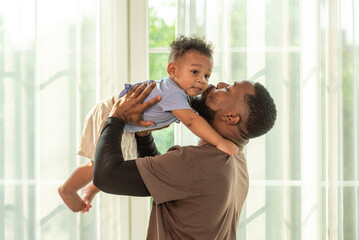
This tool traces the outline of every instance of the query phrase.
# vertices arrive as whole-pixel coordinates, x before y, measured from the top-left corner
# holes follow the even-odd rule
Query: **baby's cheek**
[[[185,90],[186,94],[190,96],[194,93],[193,92],[189,90]]]
[[[198,92],[194,92],[194,91],[189,90],[185,92],[187,93],[186,94],[191,97],[194,97],[199,95],[203,93]]]

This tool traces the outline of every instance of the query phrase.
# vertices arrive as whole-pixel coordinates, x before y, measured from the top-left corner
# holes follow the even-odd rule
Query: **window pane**
[[[236,47],[245,47],[247,44],[247,37],[246,33],[247,23],[246,16],[247,18],[246,3],[247,5],[246,0],[232,0],[231,7],[231,46]]]
[[[244,206],[242,211],[237,233],[237,239],[282,239],[301,240],[301,235],[300,227],[301,225],[301,194],[300,187],[260,186],[251,186]]]
[[[298,0],[287,1],[277,0],[266,1],[265,25],[266,31],[266,42],[267,46],[300,46],[300,1]]]
[[[54,240],[69,239],[75,239],[78,232],[77,218],[76,214],[72,213],[65,205],[59,205],[59,199],[57,194],[48,194],[52,192],[56,192],[57,186],[53,184],[49,185],[42,185],[39,198],[37,201],[42,204],[39,204],[41,215],[41,239],[50,239]]]
[[[33,206],[36,206],[35,201],[35,187],[33,186],[22,183],[22,185],[17,185],[7,184],[5,187],[6,194],[4,200],[4,205],[0,207],[4,209],[4,214],[1,218],[5,215],[5,219],[2,223],[6,226],[2,229],[5,231],[0,233],[0,237],[6,236],[1,239],[35,239],[35,231],[36,223],[35,218],[36,208]]]
[[[174,124],[171,124],[169,127],[158,131],[154,131],[153,134],[153,136],[155,140],[156,145],[158,149],[161,153],[164,153],[168,151],[168,149],[174,145]]]
[[[342,91],[341,95],[342,97],[342,105],[343,127],[342,131],[343,135],[343,144],[342,142],[343,150],[342,162],[343,170],[343,180],[356,180],[356,173],[355,164],[356,166],[355,152],[357,147],[355,139],[356,131],[352,131],[355,129],[355,116],[357,107],[355,104],[355,84],[355,61],[357,61],[355,58],[354,40],[353,19],[353,1],[341,1],[341,7],[342,49],[343,47],[342,56]]]
[[[168,58],[169,54],[150,54],[149,58],[150,64],[150,79],[155,80],[159,80],[167,76],[168,76],[167,70],[168,62]]]
[[[356,214],[357,214],[356,210],[357,206],[356,199],[356,188],[354,187],[344,187],[343,190],[343,229],[344,239],[356,239],[357,234],[356,236],[358,230],[356,224]]]
[[[357,36],[358,34],[357,40],[355,53],[356,55],[356,65],[354,69],[356,69],[355,78],[354,80],[356,84],[355,85],[356,89],[355,104],[356,109],[359,109],[359,31],[357,31]],[[359,143],[359,111],[357,110],[356,112],[356,130],[355,128],[356,136],[356,143]],[[356,149],[356,157],[357,169],[356,180],[359,181],[359,157],[358,146]],[[357,18],[358,20],[358,27],[359,25],[359,18]],[[358,217],[359,215],[359,206],[358,208]],[[357,4],[358,8],[359,11],[359,4]],[[358,220],[358,224],[359,226],[359,222]],[[359,202],[359,197],[358,200]]]
[[[175,34],[175,29],[176,7],[176,1],[172,0],[171,1],[161,0],[149,0],[149,35],[150,33],[149,40],[149,48],[164,48],[168,49],[170,44],[174,40]]]
[[[247,64],[246,66],[247,58],[247,54],[245,53],[232,53],[231,66],[232,64],[232,74],[231,81],[234,81],[247,80]]]
[[[343,83],[342,88],[342,98],[343,134],[343,180],[355,180],[355,166],[356,162],[355,157],[355,150],[357,147],[355,141],[355,131],[352,130],[355,128],[355,108],[358,108],[355,105],[355,98],[354,91],[355,87],[354,78],[354,67],[353,62],[354,58],[353,51],[348,50],[344,50],[342,54],[342,79]]]
[[[300,127],[300,63],[299,53],[287,53],[266,53],[265,82],[265,86],[272,95],[277,105],[277,121],[274,127],[265,137],[268,141],[265,142],[265,146],[266,160],[265,158],[266,174],[265,179],[270,180],[279,180],[283,179],[296,180],[300,180],[301,176],[301,159],[300,144],[301,140]],[[285,98],[287,101],[281,101],[281,98]],[[271,139],[277,139],[273,142]],[[286,151],[282,151],[285,147]],[[256,155],[253,156],[257,159]]]
[[[154,0],[149,0],[149,53],[150,79],[155,80],[159,80],[167,76],[168,76],[167,70],[170,45],[175,38],[175,30],[176,8],[176,1]],[[158,149],[161,153],[165,153],[174,143],[174,129],[173,124],[171,126],[162,130],[154,131],[153,134]]]

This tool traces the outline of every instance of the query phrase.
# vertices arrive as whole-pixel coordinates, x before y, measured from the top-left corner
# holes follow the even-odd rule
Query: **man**
[[[153,99],[143,104],[141,104],[153,87],[152,85],[144,90],[145,86],[138,86],[116,102],[105,124],[96,150],[94,176],[94,184],[100,189],[105,192],[116,194],[136,196],[152,196],[154,200],[150,218],[147,239],[235,239],[240,213],[248,191],[248,176],[243,147],[248,143],[248,139],[262,135],[272,128],[277,115],[273,100],[263,86],[258,83],[254,84],[244,81],[229,85],[221,82],[216,87],[210,86],[200,99],[193,99],[192,104],[193,108],[203,117],[224,137],[238,145],[240,150],[236,156],[231,157],[212,146],[202,141],[199,146],[173,147],[166,153],[159,156],[150,133],[140,133],[136,137],[138,146],[139,158],[135,160],[123,161],[121,149],[121,138],[125,123],[132,123],[146,126],[152,123],[141,121],[141,116],[145,109],[158,102],[159,98]]]

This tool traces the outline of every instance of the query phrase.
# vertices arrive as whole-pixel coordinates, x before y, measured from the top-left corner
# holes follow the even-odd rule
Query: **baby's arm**
[[[185,109],[181,110],[175,110],[171,112],[187,127],[195,134],[199,137],[205,140],[215,146],[220,150],[230,155],[231,156],[235,155],[238,151],[238,147],[232,142],[223,138],[218,132],[213,129],[207,121],[193,111],[189,109]]]

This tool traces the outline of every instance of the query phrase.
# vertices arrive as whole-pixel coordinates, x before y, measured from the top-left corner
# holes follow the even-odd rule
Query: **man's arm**
[[[125,123],[122,119],[113,117],[107,119],[105,123],[99,140],[96,149],[94,171],[94,177],[93,182],[96,187],[105,192],[114,194],[136,196],[150,196],[150,195],[141,177],[134,160],[124,161],[122,153],[121,144],[123,130]]]
[[[195,134],[199,137],[205,140],[211,144],[215,146],[220,150],[232,156],[238,153],[238,146],[229,140],[225,139],[215,130],[213,128],[206,120],[197,114],[193,110],[185,109],[180,110],[175,110],[171,112],[187,127]]]
[[[154,156],[162,154],[158,151],[154,141],[154,139],[151,133],[139,136],[137,132],[135,135],[137,144],[138,157],[140,158],[148,156]]]
[[[133,87],[125,96],[117,100],[111,111],[110,116],[105,123],[96,148],[94,172],[94,177],[93,182],[96,187],[105,192],[115,194],[138,196],[148,196],[150,195],[138,171],[136,164],[134,160],[124,161],[122,154],[121,144],[123,129],[126,123],[130,122],[134,124],[138,124],[144,126],[148,126],[154,123],[141,120],[141,116],[146,109],[160,101],[158,97],[145,103],[142,103],[156,84],[152,84],[145,89],[145,85]]]

